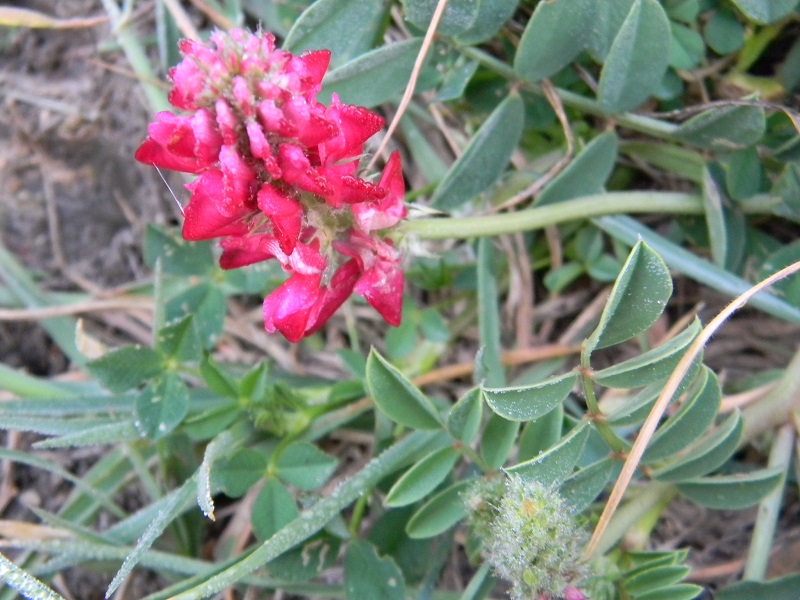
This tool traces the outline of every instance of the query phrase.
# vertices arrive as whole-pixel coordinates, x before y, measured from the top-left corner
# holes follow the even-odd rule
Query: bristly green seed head
[[[567,504],[557,491],[536,481],[524,480],[516,475],[504,479],[481,480],[469,490],[465,497],[469,515],[469,521],[475,533],[482,538],[482,553],[497,575],[511,584],[510,596],[514,600],[534,598],[562,598],[567,588],[579,582],[586,575],[586,566],[581,557],[586,537],[575,521]]]

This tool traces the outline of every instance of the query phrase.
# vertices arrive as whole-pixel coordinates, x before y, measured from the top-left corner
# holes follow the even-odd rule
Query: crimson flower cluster
[[[385,125],[382,117],[364,108],[340,103],[335,94],[328,108],[315,100],[331,57],[328,50],[313,51],[297,56],[276,48],[273,35],[236,30],[214,33],[206,44],[186,39],[179,42],[183,60],[170,71],[170,103],[188,114],[158,113],[135,157],[145,164],[199,175],[187,187],[192,196],[184,211],[183,237],[190,241],[220,238],[222,268],[231,269],[275,258],[291,276],[264,300],[265,330],[279,331],[292,343],[318,330],[353,291],[363,296],[392,326],[400,323],[404,280],[400,254],[384,233],[405,217],[404,184],[399,154],[392,154],[376,184],[356,176],[365,142]]]

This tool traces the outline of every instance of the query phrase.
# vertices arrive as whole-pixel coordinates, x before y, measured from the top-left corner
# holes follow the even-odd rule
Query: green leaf
[[[695,31],[685,26],[670,21],[671,35],[671,42],[669,58],[669,65],[677,69],[686,70],[695,68],[699,65],[704,56],[705,50],[705,45],[702,37]]]
[[[563,404],[559,404],[550,412],[526,424],[519,439],[517,460],[524,461],[534,457],[558,443],[562,436],[564,417]]]
[[[598,95],[601,107],[608,113],[618,113],[635,108],[657,90],[668,67],[671,36],[669,22],[663,9],[657,0],[635,0],[610,49],[604,63],[599,82]]]
[[[796,222],[800,222],[800,163],[796,162],[790,162],[785,165],[781,174],[775,182],[770,192],[770,196],[781,201],[772,208],[773,213]]]
[[[338,464],[337,459],[327,454],[312,444],[305,442],[293,442],[282,451],[275,464],[276,475],[285,481],[304,491],[312,491],[323,485],[334,471]]]
[[[253,504],[251,515],[251,521],[254,533],[259,540],[267,540],[300,515],[295,501],[291,494],[277,479],[268,477]]]
[[[234,453],[230,458],[220,460],[216,466],[214,476],[228,496],[232,498],[238,498],[245,494],[255,483],[265,475],[268,465],[267,458],[264,452],[248,448],[242,448]]]
[[[349,600],[362,600],[370,598],[392,600],[405,600],[405,581],[402,573],[391,557],[380,558],[374,546],[366,541],[356,540],[350,542],[344,562],[345,597]]]
[[[323,82],[323,88],[317,98],[319,102],[329,103],[333,92],[339,95],[341,102],[360,105],[369,108],[389,101],[404,90],[412,71],[414,63],[421,47],[422,39],[412,38],[375,49],[328,72]]]
[[[636,596],[636,600],[695,600],[705,590],[700,586],[693,584],[684,583],[671,586],[672,587],[658,589]]]
[[[387,361],[373,348],[367,358],[366,381],[370,396],[381,411],[394,422],[416,429],[437,429],[442,426],[438,413],[430,400],[397,369]]]
[[[695,319],[693,323],[678,335],[664,343],[642,354],[591,374],[591,379],[598,384],[606,387],[621,388],[631,388],[644,386],[666,378],[670,375],[688,347],[702,330],[699,320]]]
[[[578,514],[584,511],[599,495],[603,490],[613,474],[618,468],[618,462],[607,456],[606,458],[580,469],[565,479],[559,490],[560,495],[565,498],[571,507],[573,513]]]
[[[318,0],[301,14],[286,37],[282,48],[296,54],[309,50],[327,49],[331,51],[331,64],[335,67],[362,55],[371,48],[380,35],[389,4],[383,0]]]
[[[782,466],[769,469],[763,469],[747,473],[699,478],[690,481],[677,484],[679,492],[693,502],[709,508],[728,510],[739,510],[756,504],[774,489],[782,479],[784,471]]]
[[[216,286],[205,282],[191,287],[169,300],[165,308],[165,317],[168,322],[177,320],[187,315],[191,315],[193,319],[192,323],[198,338],[202,342],[202,346],[207,349],[215,347],[223,331],[225,313],[225,294]]]
[[[511,453],[520,427],[519,422],[507,420],[494,413],[491,413],[481,436],[480,446],[481,456],[489,467],[498,468],[505,462]]]
[[[705,24],[703,31],[706,42],[711,49],[722,56],[733,53],[739,50],[744,44],[745,30],[744,26],[738,21],[733,13],[722,8],[718,8],[711,17]]]
[[[497,33],[501,28],[513,15],[520,0],[479,0],[476,13],[472,23],[467,29],[456,35],[457,40],[464,44],[474,45],[486,41]],[[467,4],[473,4],[474,0],[460,0]],[[449,1],[448,7],[454,3]]]
[[[672,134],[675,139],[687,142],[703,148],[726,151],[738,150],[757,143],[764,134],[766,127],[766,121],[764,109],[758,106],[726,106],[707,110],[684,122]]]
[[[574,429],[555,446],[532,459],[505,469],[507,473],[517,475],[526,480],[535,480],[545,485],[556,485],[561,483],[573,470],[583,452],[590,431],[588,426],[584,423]]]
[[[756,148],[752,147],[734,152],[729,155],[724,165],[725,171],[725,182],[727,191],[732,200],[741,201],[759,193],[764,176],[760,157]]]
[[[478,322],[480,349],[476,357],[476,375],[481,383],[496,386],[502,386],[505,382],[505,370],[501,360],[499,311],[496,270],[494,266],[492,240],[487,237],[482,237],[478,242],[478,255],[476,269],[477,273],[478,313]]]
[[[453,467],[460,456],[459,452],[451,447],[445,447],[433,452],[422,459],[409,469],[390,489],[385,500],[385,504],[390,507],[406,506],[419,500],[435,489],[452,471]]]
[[[645,162],[659,169],[699,184],[702,180],[702,170],[706,163],[705,157],[697,151],[680,146],[643,141],[628,141],[621,144],[621,152],[637,160]]]
[[[214,261],[210,242],[187,242],[173,232],[168,232],[150,224],[146,228],[143,249],[145,263],[152,269],[155,267],[156,260],[160,257],[162,269],[165,273],[171,273],[179,275],[205,275],[214,268]]]
[[[488,189],[500,179],[519,140],[523,129],[524,119],[524,106],[520,96],[517,92],[512,91],[504,101],[500,103],[475,134],[461,155],[452,166],[431,199],[431,206],[441,210],[450,210],[461,206]]]
[[[453,437],[466,444],[470,444],[475,438],[480,429],[482,414],[482,398],[479,388],[474,388],[468,392],[451,407],[447,419],[447,429]]]
[[[786,16],[794,10],[798,3],[798,0],[731,0],[745,15],[749,19],[760,24],[768,24],[776,22]]]
[[[194,316],[188,313],[186,316],[174,322],[170,322],[159,330],[156,340],[156,349],[165,356],[182,362],[199,360],[201,352],[200,342],[193,322]]]
[[[536,199],[535,206],[541,206],[601,192],[613,169],[617,158],[618,144],[616,135],[612,132],[605,132],[592,140],[551,182]]]
[[[86,365],[89,372],[102,386],[113,392],[122,392],[133,388],[161,372],[162,366],[162,360],[158,353],[148,347],[136,346],[129,346],[111,351],[103,356],[90,362]]]
[[[588,50],[597,62],[604,62],[613,43],[635,0],[609,0],[602,2],[596,2],[594,8],[594,20],[589,30]]]
[[[220,396],[232,399],[238,399],[239,395],[237,386],[233,380],[209,355],[202,360],[199,367],[200,375],[204,382],[212,392]]]
[[[177,375],[169,373],[159,378],[150,383],[136,399],[137,430],[153,439],[161,438],[174,429],[181,422],[188,412],[189,406],[189,389]]]
[[[4,556],[0,553],[0,571],[3,583],[26,598],[32,598],[36,600],[64,600],[64,597],[57,593],[24,570],[18,567]]]
[[[725,268],[728,251],[728,238],[723,205],[726,200],[718,182],[712,173],[712,165],[706,165],[703,170],[703,191],[702,195],[712,259],[717,266]]]
[[[682,481],[702,476],[713,471],[723,465],[735,452],[741,439],[743,428],[741,413],[737,410],[732,414],[714,430],[671,460],[664,466],[654,470],[653,477],[659,480],[671,482]]]
[[[585,46],[593,28],[586,25],[593,22],[596,2],[592,0],[562,0],[553,2],[539,2],[526,26],[514,59],[514,69],[520,78],[530,81],[537,81],[554,75],[576,58]]]
[[[520,387],[494,388],[481,388],[484,398],[491,409],[496,413],[506,419],[516,421],[526,421],[535,419],[549,412],[559,405],[567,397],[577,381],[577,373],[571,372],[564,375],[555,376],[536,384]]]
[[[771,600],[796,600],[797,592],[800,587],[800,573],[794,573],[783,577],[764,582],[750,581],[743,581],[735,583],[716,593],[715,600],[751,600],[755,598],[767,598]]]
[[[684,449],[701,435],[713,421],[718,412],[722,393],[716,375],[704,366],[701,372],[693,384],[694,389],[675,414],[668,419],[656,432],[643,456],[643,462],[648,463],[665,458]]]
[[[615,283],[596,329],[586,342],[587,352],[621,343],[647,330],[661,315],[671,294],[672,286],[670,274],[663,260],[644,242],[639,241],[633,248]]]
[[[454,484],[437,494],[420,507],[409,520],[406,529],[407,534],[413,539],[423,539],[433,537],[445,531],[460,521],[467,513],[466,507],[462,497],[463,493],[473,480],[466,480]]]
[[[624,583],[624,588],[627,593],[633,595],[638,598],[638,595],[670,586],[679,582],[689,574],[690,568],[684,565],[679,564],[677,565],[660,565],[643,570],[631,576],[626,577]]]

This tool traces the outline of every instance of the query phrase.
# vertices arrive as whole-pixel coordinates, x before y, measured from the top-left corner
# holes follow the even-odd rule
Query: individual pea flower
[[[496,478],[479,480],[466,494],[465,501],[468,511],[468,520],[473,530],[481,539],[483,555],[498,576],[511,584],[510,597],[514,600],[533,598],[540,600],[585,600],[585,596],[575,585],[585,577],[586,567],[581,557],[585,536],[576,524],[564,499],[553,489],[536,481],[511,476],[504,479]]]
[[[168,97],[171,104],[189,114],[158,113],[148,128],[148,135],[135,154],[138,161],[151,165],[198,175],[187,187],[191,195],[184,212],[183,237],[190,241],[219,239],[223,251],[219,263],[226,270],[275,258],[290,277],[264,300],[265,330],[280,332],[293,343],[320,329],[353,291],[363,296],[392,326],[400,323],[404,279],[400,253],[387,233],[406,215],[404,200],[405,187],[399,153],[392,153],[377,183],[360,177],[359,166],[365,142],[384,126],[383,118],[365,108],[344,104],[334,94],[328,107],[315,100],[329,63],[330,52],[322,49],[297,56],[276,48],[272,34],[239,30],[213,33],[207,43],[183,40],[178,45],[184,59],[168,73],[173,85]]]

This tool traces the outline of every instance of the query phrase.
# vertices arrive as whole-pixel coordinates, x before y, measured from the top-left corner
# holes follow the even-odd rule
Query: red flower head
[[[142,163],[199,175],[187,188],[192,195],[184,213],[183,237],[190,241],[219,238],[223,251],[219,264],[226,270],[275,258],[291,276],[264,301],[266,331],[279,331],[293,343],[319,329],[354,290],[361,295],[393,326],[400,323],[403,281],[399,252],[381,234],[405,217],[403,177],[399,154],[392,154],[377,184],[358,177],[359,163],[366,141],[384,126],[382,117],[364,108],[344,104],[334,95],[328,108],[315,100],[331,56],[325,49],[297,56],[275,48],[273,35],[234,30],[214,33],[207,43],[184,40],[178,45],[184,58],[169,74],[173,87],[168,97],[172,105],[190,114],[158,113],[135,157]]]

